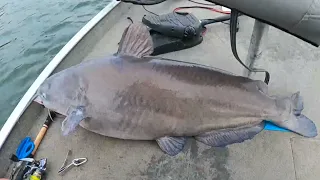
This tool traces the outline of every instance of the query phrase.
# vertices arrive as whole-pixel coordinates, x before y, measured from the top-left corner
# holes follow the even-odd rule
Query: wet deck
[[[231,145],[225,148],[210,148],[192,139],[189,140],[183,152],[174,157],[167,156],[159,149],[155,141],[127,141],[105,137],[87,131],[79,127],[75,133],[67,137],[61,135],[60,127],[63,117],[59,117],[52,125],[48,131],[38,151],[36,158],[48,157],[48,174],[47,179],[57,180],[62,179],[99,179],[122,180],[128,179],[187,180],[200,180],[204,179],[225,180],[229,179],[240,180],[267,180],[271,179],[276,180],[315,180],[320,178],[320,142],[319,138],[307,139],[292,133],[285,133],[264,131],[256,136],[253,140],[238,144]],[[263,67],[269,70],[271,74],[270,89],[271,94],[289,94],[300,90],[305,100],[305,114],[315,121],[316,125],[320,128],[319,111],[320,96],[319,92],[320,88],[320,53],[318,49],[274,28],[270,28],[268,43],[265,44],[265,51],[257,63],[258,67]],[[223,23],[209,26],[203,43],[194,48],[164,55],[166,57],[205,64],[220,68],[239,74],[243,73],[243,68],[234,58],[231,52],[229,40],[229,27]],[[143,15],[148,13],[139,6],[134,6],[118,17],[118,22],[107,31],[93,47],[87,46],[93,50],[86,56],[85,60],[99,58],[116,52],[118,42],[124,29],[130,22],[126,19],[129,15],[134,21],[140,21]],[[247,17],[240,17],[240,30],[238,34],[238,50],[241,57],[245,59],[254,21]],[[71,170],[63,176],[56,174],[62,164],[68,149],[72,149],[72,157],[87,157],[88,161],[85,165]],[[147,8],[157,13],[163,13],[171,11],[177,6],[186,5],[186,1],[171,1]],[[43,110],[37,122],[28,133],[34,138],[37,134],[47,113]],[[193,10],[194,14],[200,18],[209,18],[219,15],[208,11]]]

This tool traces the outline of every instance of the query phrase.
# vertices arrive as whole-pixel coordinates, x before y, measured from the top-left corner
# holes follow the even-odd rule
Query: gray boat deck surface
[[[47,179],[53,180],[66,179],[78,179],[82,180],[93,179],[124,180],[152,179],[167,180],[200,180],[204,179],[219,180],[320,180],[320,141],[318,137],[309,139],[287,132],[263,131],[252,139],[243,143],[230,145],[224,148],[211,148],[198,142],[193,139],[189,139],[184,151],[175,157],[171,157],[163,153],[154,141],[128,141],[105,137],[85,130],[80,127],[71,135],[64,138],[61,134],[61,123],[64,117],[58,117],[49,129],[36,155],[37,159],[44,157],[48,157],[48,164]],[[305,102],[305,109],[303,113],[313,120],[320,129],[319,109],[320,97],[320,53],[318,49],[292,36],[270,26],[267,42],[264,45],[264,51],[256,65],[269,70],[271,74],[271,79],[269,87],[270,94],[286,95],[300,90]],[[244,69],[235,59],[231,52],[229,38],[229,26],[219,23],[208,27],[203,43],[193,48],[163,55],[163,57],[199,63],[216,67],[238,74],[242,74]],[[116,52],[121,35],[130,22],[126,17],[130,17],[135,21],[141,21],[142,16],[147,13],[139,6],[132,6],[127,12],[123,14],[111,28],[100,39],[95,46],[87,47],[92,49],[85,59],[86,60],[105,57]],[[240,29],[238,35],[238,50],[241,58],[245,60],[246,54],[249,44],[254,20],[243,15],[240,19]],[[56,173],[62,164],[69,148],[72,150],[72,157],[88,157],[88,162],[82,166],[72,169],[62,177]],[[147,6],[148,9],[157,13],[166,13],[181,5],[191,5],[192,3],[184,1],[172,1],[154,6]],[[28,134],[34,138],[37,134],[48,112],[43,111]],[[210,18],[220,15],[211,11],[201,10],[191,10],[198,18]],[[252,77],[261,79],[260,75]]]

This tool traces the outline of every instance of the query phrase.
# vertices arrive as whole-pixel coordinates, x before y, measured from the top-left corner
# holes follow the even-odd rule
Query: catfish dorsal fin
[[[139,58],[145,56],[150,55],[153,51],[153,43],[152,38],[149,32],[149,31],[145,25],[141,23],[132,23],[127,27],[123,33],[119,46],[117,54],[119,55],[123,55],[139,57]]]

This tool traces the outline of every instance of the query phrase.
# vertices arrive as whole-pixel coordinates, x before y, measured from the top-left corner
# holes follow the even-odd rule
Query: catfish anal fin
[[[199,141],[207,145],[215,147],[223,147],[229,145],[229,144],[238,143],[244,142],[246,140],[251,139],[257,134],[263,130],[265,123],[263,122],[259,124],[251,127],[247,127],[228,129],[216,130],[199,135],[195,137],[197,141]]]
[[[153,53],[153,43],[152,38],[148,29],[147,26],[141,23],[132,23],[127,27],[123,33],[119,46],[117,54],[120,55],[132,56],[139,57],[147,56]]]
[[[163,151],[172,156],[174,156],[181,152],[183,149],[187,139],[186,137],[174,137],[167,136],[160,138],[156,140],[159,146]]]
[[[85,113],[84,107],[80,106],[79,106],[71,112],[65,119],[62,123],[62,127],[61,127],[63,135],[65,136],[69,134],[74,131],[77,126],[78,126],[80,122],[86,118]]]

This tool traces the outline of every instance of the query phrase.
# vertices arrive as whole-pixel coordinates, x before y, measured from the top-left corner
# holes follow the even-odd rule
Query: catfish
[[[210,146],[218,147],[241,142],[251,139],[264,129],[266,119],[279,126],[306,137],[317,137],[317,130],[315,124],[302,113],[303,107],[303,100],[299,92],[293,94],[287,97],[273,96],[268,95],[268,87],[264,82],[236,75],[211,67],[198,64],[149,56],[153,51],[153,42],[147,27],[140,23],[134,23],[127,27],[120,41],[118,52],[106,58],[83,62],[59,72],[47,78],[39,88],[36,95],[36,101],[41,103],[50,110],[57,112],[66,116],[62,124],[62,134],[67,135],[74,131],[78,125],[88,130],[98,134],[110,137],[129,140],[156,140],[161,149],[166,153],[173,156],[182,151],[188,137],[193,137],[198,141]]]

